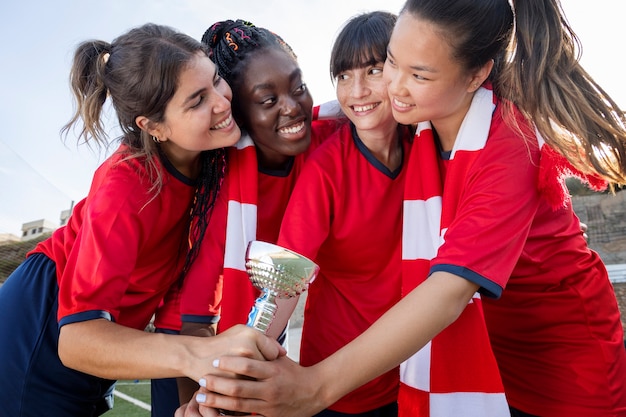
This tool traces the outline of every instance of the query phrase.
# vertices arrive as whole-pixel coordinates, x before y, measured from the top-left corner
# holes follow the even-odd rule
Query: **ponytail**
[[[526,116],[533,121],[546,142],[566,157],[574,167],[584,173],[598,174],[614,184],[626,184],[626,117],[614,100],[604,91],[580,65],[580,42],[568,23],[558,0],[523,0],[514,2],[516,21],[509,63],[494,81],[504,96],[512,100]]]
[[[99,144],[106,144],[105,131],[100,117],[107,95],[107,89],[104,82],[104,75],[107,62],[111,52],[111,44],[98,40],[82,42],[76,50],[70,74],[70,86],[76,102],[75,112],[69,122],[63,126],[62,132],[68,135],[70,128],[81,118],[83,123],[78,137],[88,143],[92,137]]]

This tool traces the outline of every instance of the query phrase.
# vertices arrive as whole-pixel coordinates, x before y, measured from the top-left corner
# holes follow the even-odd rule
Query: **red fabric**
[[[75,316],[88,311],[108,312],[117,323],[139,329],[144,329],[166,292],[177,279],[184,260],[187,238],[189,211],[195,187],[191,184],[163,169],[163,188],[155,198],[147,192],[150,186],[143,159],[131,159],[124,161],[126,148],[122,146],[96,170],[88,197],[76,205],[67,225],[56,230],[49,239],[39,244],[31,253],[44,253],[56,262],[59,287],[59,303],[58,318],[66,323],[79,319]]]
[[[399,403],[400,416],[409,416],[508,416],[509,412],[502,384],[486,330],[480,297],[475,296],[456,322],[446,328],[422,349],[400,366],[401,384]],[[436,256],[454,223],[458,209],[467,185],[464,181],[468,171],[474,166],[488,137],[488,128],[495,105],[490,90],[482,88],[477,93],[457,137],[449,165],[439,165],[438,151],[429,122],[418,125],[410,161],[405,190],[403,249],[403,293],[408,293],[427,278],[432,261]],[[445,176],[445,193],[442,180]],[[445,168],[445,173],[440,173],[440,168]]]
[[[541,150],[540,167],[538,188],[545,198],[548,203],[555,209],[562,208],[569,199],[569,191],[565,185],[564,178],[573,176],[576,177],[586,184],[594,191],[602,191],[606,189],[608,185],[606,181],[596,176],[586,175],[577,170],[567,161],[565,157],[549,146],[543,146]]]
[[[570,169],[564,159],[546,146],[519,114],[512,115],[523,129],[524,139],[502,119],[502,114],[497,108],[489,122],[489,136],[483,149],[460,151],[447,163],[443,199],[444,212],[452,206],[452,215],[441,215],[445,233],[431,264],[432,269],[448,270],[480,285],[482,293],[500,298],[483,297],[482,302],[487,329],[509,403],[514,407],[534,415],[549,416],[613,416],[626,414],[626,357],[617,301],[599,256],[588,248],[567,194],[563,192],[562,175]]]
[[[348,343],[364,331],[400,299],[401,257],[401,227],[402,199],[406,166],[395,177],[367,151],[358,149],[353,138],[350,125],[346,124],[314,152],[308,160],[294,190],[284,218],[278,243],[315,261],[320,267],[320,272],[308,291],[301,344],[300,363],[307,367],[321,361]],[[328,408],[344,413],[363,413],[396,401],[399,378],[397,367],[347,395]],[[405,160],[409,150],[408,131],[404,141]]]
[[[246,324],[247,316],[259,292],[253,287],[245,270],[245,253],[248,242],[257,239],[272,243],[276,241],[284,211],[296,179],[307,156],[338,127],[335,119],[323,121],[314,120],[312,124],[311,144],[307,152],[295,157],[294,164],[288,176],[283,177],[259,173],[255,147],[249,137],[242,137],[237,146],[229,149],[226,178],[210,223],[210,236],[206,237],[208,257],[212,262],[205,270],[204,276],[191,280],[186,280],[182,294],[180,311],[184,318],[191,316],[210,318],[207,306],[219,304],[220,320],[218,324],[218,331],[223,331],[236,324]],[[221,292],[207,292],[206,288],[221,288]],[[325,116],[324,112],[315,107],[314,114]],[[217,294],[219,299],[213,298]]]

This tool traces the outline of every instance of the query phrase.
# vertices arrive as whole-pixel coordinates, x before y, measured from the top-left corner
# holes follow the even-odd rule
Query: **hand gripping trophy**
[[[314,262],[299,254],[274,244],[260,241],[251,241],[248,245],[246,253],[246,270],[253,285],[262,292],[249,313],[247,325],[266,334],[275,316],[277,307],[275,299],[296,297],[308,288],[309,283],[313,281],[319,271],[319,267]]]
[[[296,297],[306,290],[310,282],[314,280],[319,270],[319,266],[304,256],[274,244],[256,240],[249,242],[246,253],[246,270],[253,285],[262,292],[256,300],[249,313],[247,325],[256,329],[266,334],[276,314],[277,309],[276,300]],[[248,414],[219,409],[219,416],[235,416]]]

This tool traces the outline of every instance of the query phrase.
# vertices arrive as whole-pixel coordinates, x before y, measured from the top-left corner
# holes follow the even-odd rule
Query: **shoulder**
[[[318,144],[315,148],[311,149],[307,158],[307,162],[320,164],[322,161],[339,163],[345,158],[347,153],[353,148],[353,143],[351,129],[349,123],[343,123],[327,135],[324,141]]]
[[[314,120],[311,127],[312,131],[311,136],[311,142],[310,149],[312,150],[316,148],[321,144],[332,137],[337,131],[341,130],[344,126],[349,125],[348,119],[330,119],[326,120]]]
[[[518,159],[522,162],[536,165],[539,161],[540,153],[540,146],[534,126],[529,120],[525,118],[517,108],[513,106],[507,108],[503,105],[498,105],[493,115],[492,122],[489,133],[489,138],[485,148],[486,154],[495,156],[494,153],[500,156],[500,159],[510,157]]]

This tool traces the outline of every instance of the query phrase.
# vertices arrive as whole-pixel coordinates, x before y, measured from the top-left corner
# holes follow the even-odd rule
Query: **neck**
[[[368,130],[364,131],[356,130],[359,137],[364,144],[376,158],[379,161],[385,165],[389,170],[393,171],[399,167],[402,161],[402,148],[398,126],[395,122],[387,128],[373,131]]]
[[[287,168],[292,157],[292,156],[280,154],[268,155],[259,150],[257,146],[257,155],[258,167],[260,170],[271,171],[279,171]]]

